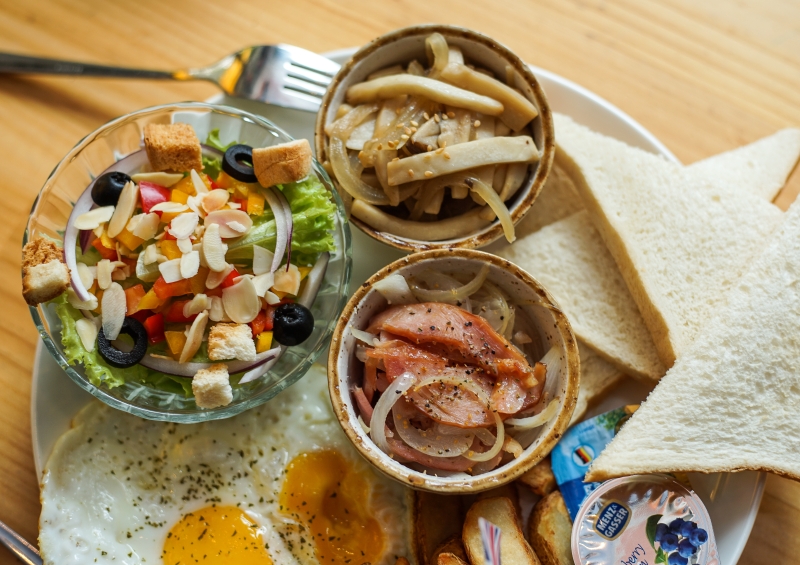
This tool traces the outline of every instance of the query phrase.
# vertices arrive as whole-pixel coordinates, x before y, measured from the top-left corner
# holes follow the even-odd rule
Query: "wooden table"
[[[205,64],[248,44],[290,42],[319,52],[361,44],[391,29],[422,22],[452,23],[474,28],[501,40],[529,62],[554,71],[586,87],[622,108],[657,136],[686,164],[752,141],[784,127],[800,125],[800,4],[792,0],[567,0],[483,2],[450,2],[293,0],[289,2],[207,2],[148,0],[0,1],[0,50],[132,66],[168,68]],[[0,77],[0,184],[3,210],[0,222],[0,365],[0,518],[27,538],[36,539],[39,509],[37,481],[32,460],[29,417],[31,372],[37,335],[20,293],[20,244],[31,202],[54,165],[81,137],[110,119],[142,107],[179,100],[203,100],[217,91],[208,84],[35,77]],[[800,484],[770,476],[761,508],[741,564],[794,563],[800,551]],[[788,205],[800,189],[800,174],[796,174],[778,201]],[[0,549],[0,563],[13,563],[13,558]]]

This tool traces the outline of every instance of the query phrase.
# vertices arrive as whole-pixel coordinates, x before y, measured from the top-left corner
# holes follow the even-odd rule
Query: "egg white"
[[[315,365],[303,379],[263,405],[230,419],[190,425],[182,425],[143,420],[93,401],[76,416],[72,429],[60,438],[46,465],[42,482],[39,544],[45,564],[61,565],[94,563],[139,564],[159,564],[166,534],[184,514],[213,505],[239,506],[258,524],[275,565],[316,564],[312,546],[293,543],[300,526],[279,512],[278,500],[287,464],[299,453],[320,449],[336,449],[355,469],[365,472],[373,516],[384,528],[386,546],[384,559],[374,565],[393,564],[396,555],[410,558],[410,512],[407,489],[373,471],[352,447],[335,418],[328,396],[325,368]]]

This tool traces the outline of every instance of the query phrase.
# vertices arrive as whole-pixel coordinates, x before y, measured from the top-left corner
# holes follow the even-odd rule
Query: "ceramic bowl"
[[[514,196],[506,202],[515,225],[522,218],[534,202],[542,188],[551,167],[555,152],[555,144],[552,114],[544,91],[527,64],[505,46],[480,33],[462,27],[438,25],[418,25],[400,29],[379,37],[358,50],[334,78],[322,102],[315,128],[315,146],[317,158],[324,163],[328,158],[328,138],[324,129],[335,120],[337,110],[344,101],[347,89],[352,85],[362,82],[373,72],[397,64],[406,64],[415,59],[422,62],[426,61],[425,38],[435,32],[442,34],[450,45],[459,47],[467,60],[491,71],[498,77],[506,77],[507,69],[511,74],[516,88],[538,108],[539,114],[532,123],[534,141],[540,153],[540,160],[529,167],[526,179]],[[504,235],[502,228],[497,220],[471,233],[455,239],[436,241],[409,239],[372,226],[358,218],[351,216],[351,222],[368,235],[384,243],[408,251],[417,251],[441,248],[477,248],[485,246]]]
[[[449,494],[478,492],[500,486],[513,480],[532,467],[548,454],[568,427],[577,397],[579,382],[579,356],[575,338],[568,320],[551,296],[537,281],[516,265],[494,255],[479,251],[463,249],[422,251],[397,260],[381,270],[360,287],[347,304],[333,333],[328,360],[329,389],[335,413],[346,434],[363,456],[379,470],[395,480],[416,489]],[[356,357],[356,340],[352,333],[353,328],[364,330],[373,316],[387,308],[388,302],[372,285],[391,274],[414,275],[428,269],[444,272],[476,273],[485,265],[490,266],[488,280],[500,288],[518,308],[518,314],[527,317],[534,342],[538,339],[541,351],[547,351],[554,346],[560,349],[562,362],[557,379],[548,379],[544,391],[546,399],[559,398],[558,413],[543,426],[527,434],[523,441],[524,453],[487,473],[471,476],[464,473],[454,476],[437,476],[415,470],[381,451],[360,424],[352,391],[361,381],[364,366]]]

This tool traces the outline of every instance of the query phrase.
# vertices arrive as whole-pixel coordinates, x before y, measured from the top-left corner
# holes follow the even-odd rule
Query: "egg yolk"
[[[167,536],[162,553],[162,558],[165,565],[191,564],[198,563],[209,565],[237,563],[252,565],[272,565],[272,561],[265,548],[265,544],[256,524],[240,508],[229,506],[209,507],[184,515],[180,521],[173,526]]]
[[[285,478],[280,495],[281,511],[303,524],[313,537],[317,561],[326,564],[344,564],[377,563],[382,556],[384,545],[383,533],[377,520],[370,516],[368,504],[368,490],[369,480],[364,473],[353,469],[340,453],[330,450],[300,453],[287,465]]]

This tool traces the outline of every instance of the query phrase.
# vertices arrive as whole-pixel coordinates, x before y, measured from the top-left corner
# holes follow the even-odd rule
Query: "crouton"
[[[574,565],[571,548],[571,539],[572,523],[560,491],[556,490],[552,492],[537,503],[530,518],[529,535],[532,547],[543,565]]]
[[[551,463],[549,457],[540,462],[528,471],[519,477],[518,481],[530,487],[534,494],[541,496],[546,496],[555,490],[556,486],[556,480],[551,467]]]
[[[312,164],[312,154],[310,146],[307,140],[301,139],[286,143],[263,148],[253,148],[253,165],[255,174],[258,181],[262,186],[266,187],[298,181],[307,176],[311,170]]]
[[[162,171],[185,172],[191,169],[202,171],[202,151],[200,143],[191,125],[182,123],[173,124],[147,124],[144,128],[144,143],[149,162],[154,171]]]
[[[232,393],[232,389],[229,382],[229,375],[225,364],[218,363],[213,365],[207,369],[202,369],[195,374],[192,380],[192,388],[196,403],[198,407],[210,409],[230,404],[233,398]]]
[[[40,237],[27,243],[23,249],[22,269],[23,273],[23,296],[27,303],[32,306],[56,298],[68,289],[70,282],[69,270],[63,261],[62,251],[53,241]]]
[[[210,360],[215,361],[235,359],[246,361],[253,361],[256,356],[255,344],[253,340],[251,328],[246,324],[224,323],[218,323],[211,328],[208,339],[208,355]]]

